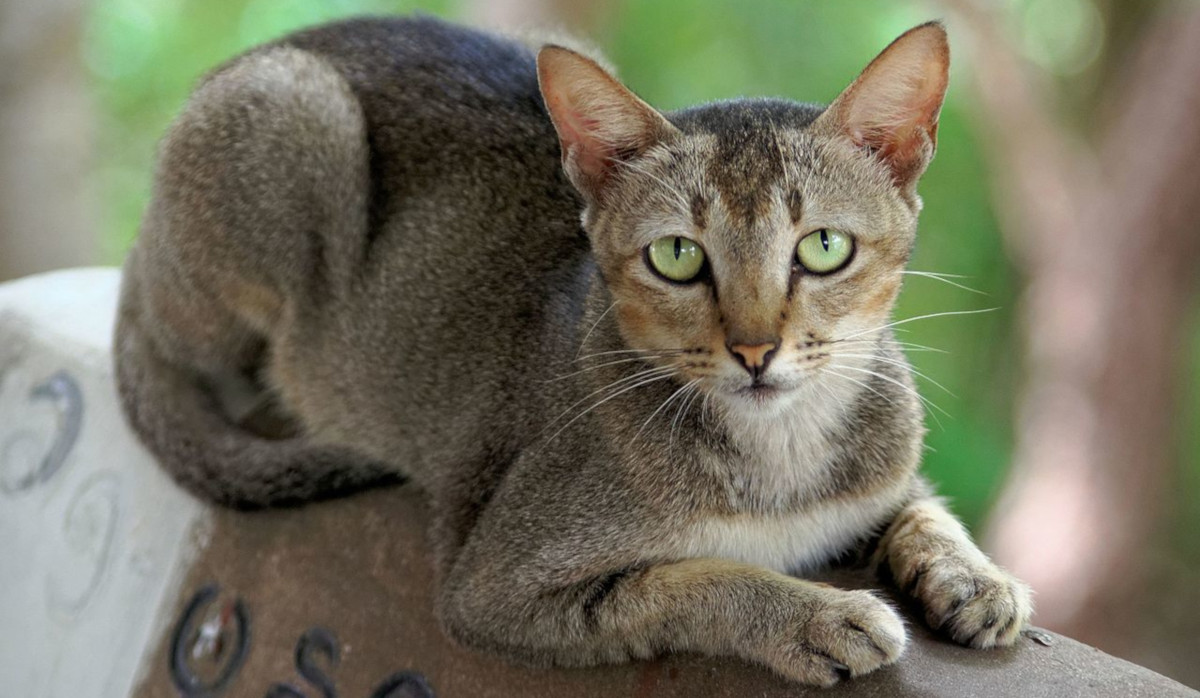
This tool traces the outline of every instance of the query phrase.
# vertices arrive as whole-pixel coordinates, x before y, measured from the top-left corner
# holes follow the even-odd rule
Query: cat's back
[[[273,326],[269,382],[315,437],[330,442],[352,442],[379,458],[401,455],[416,476],[423,461],[462,460],[463,444],[474,444],[480,425],[534,419],[535,399],[526,395],[515,408],[504,395],[529,375],[568,351],[590,275],[589,252],[579,222],[580,201],[562,171],[558,139],[539,93],[535,51],[515,40],[425,17],[353,19],[302,31],[251,51],[209,77],[271,55],[298,51],[334,69],[361,115],[361,139],[366,149],[367,183],[355,189],[368,208],[363,226],[313,226],[327,211],[353,208],[322,204],[305,223],[322,242],[298,277],[307,280],[295,297],[304,310]],[[276,192],[312,191],[314,200],[344,184],[342,176],[319,169],[310,188],[284,178],[273,179]],[[282,134],[280,148],[289,159],[318,139],[294,137]],[[255,171],[274,166],[268,157],[253,161]]]
[[[557,140],[539,94],[534,50],[516,40],[423,16],[403,17],[365,17],[330,24],[293,34],[262,50],[285,44],[315,54],[333,66],[345,79],[361,104],[381,192],[402,193],[416,180],[427,184],[468,171],[476,183],[516,185],[533,179],[543,191],[548,184],[566,191],[566,183],[559,173]]]
[[[126,267],[120,326],[122,390],[137,430],[181,479],[223,501],[271,502],[275,483],[212,481],[211,472],[240,473],[238,462],[286,462],[293,457],[235,429],[191,440],[239,446],[200,462],[173,436],[206,419],[210,406],[199,390],[174,395],[171,388],[189,381],[169,374],[175,364],[203,365],[220,385],[252,376],[310,442],[345,449],[377,463],[400,463],[416,479],[426,463],[465,462],[508,449],[503,436],[537,419],[539,393],[524,389],[531,375],[568,353],[593,267],[579,221],[580,201],[561,170],[558,140],[539,93],[535,52],[517,41],[423,17],[353,19],[298,32],[235,57],[203,78],[160,143],[153,195]],[[346,455],[312,455],[330,466],[330,481],[367,481],[373,476],[346,473]],[[160,354],[162,373],[151,377],[143,369]]]

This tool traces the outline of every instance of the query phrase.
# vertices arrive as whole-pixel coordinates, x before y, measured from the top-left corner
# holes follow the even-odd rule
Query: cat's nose
[[[769,341],[754,344],[732,343],[727,343],[728,349],[739,362],[750,374],[752,378],[756,381],[762,376],[777,351],[778,342]]]

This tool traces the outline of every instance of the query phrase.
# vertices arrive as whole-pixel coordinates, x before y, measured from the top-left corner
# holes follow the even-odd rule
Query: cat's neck
[[[823,476],[834,449],[834,441],[845,427],[849,405],[853,404],[858,386],[829,386],[811,382],[797,387],[795,395],[780,400],[781,404],[768,408],[751,405],[746,401],[717,399],[720,428],[731,446],[729,456],[713,466],[725,469],[729,504],[737,510],[778,511],[791,509],[818,497],[827,480]]]

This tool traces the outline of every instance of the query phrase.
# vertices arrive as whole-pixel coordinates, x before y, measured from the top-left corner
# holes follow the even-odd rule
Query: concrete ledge
[[[248,514],[216,513],[211,541],[193,566],[175,611],[182,617],[191,595],[213,583],[221,585],[221,599],[209,605],[207,617],[232,616],[224,607],[241,600],[251,638],[244,662],[230,683],[230,695],[264,696],[273,682],[288,682],[308,695],[322,695],[298,670],[299,646],[307,633],[310,664],[334,681],[340,695],[472,698],[554,696],[578,698],[633,696],[782,698],[786,696],[1179,696],[1195,694],[1171,680],[1058,635],[1038,633],[1048,645],[1026,636],[1012,649],[988,652],[964,649],[932,636],[914,619],[910,624],[915,641],[899,664],[828,690],[799,688],[746,663],[688,656],[589,670],[534,670],[512,667],[495,659],[456,648],[443,637],[431,612],[434,588],[421,534],[427,513],[418,492],[402,487],[296,510]],[[162,642],[140,696],[165,698],[176,695],[170,673],[169,642]],[[433,692],[378,693],[384,680],[404,671],[420,673]],[[847,570],[829,577],[843,586],[861,586],[862,574]],[[335,640],[337,667],[319,647],[322,630]],[[226,624],[236,636],[236,619]],[[204,662],[196,662],[198,674],[206,669]]]
[[[0,695],[25,697],[126,696],[132,693],[147,648],[157,642],[172,611],[193,549],[192,538],[205,528],[206,508],[174,486],[132,437],[117,407],[110,360],[110,339],[119,275],[114,269],[53,273],[0,286],[0,590]]]
[[[912,620],[913,644],[898,665],[825,691],[797,687],[746,663],[687,656],[588,670],[537,670],[515,667],[449,644],[432,617],[433,580],[423,534],[427,513],[420,494],[405,486],[298,509],[247,514],[212,510],[185,495],[164,477],[125,427],[117,407],[108,356],[118,274],[116,270],[79,270],[36,277],[0,287],[0,560],[0,628],[0,669],[5,695],[24,696],[371,696],[375,698],[542,696],[764,696],[1192,696],[1200,694],[1153,672],[1051,633],[1032,632],[1009,650],[980,652],[960,648],[933,636]],[[861,571],[832,571],[830,580],[849,587],[869,584]]]

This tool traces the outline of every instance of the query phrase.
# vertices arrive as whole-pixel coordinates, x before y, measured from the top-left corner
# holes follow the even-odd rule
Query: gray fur
[[[297,34],[238,57],[205,78],[162,143],[153,199],[126,270],[117,338],[117,371],[124,406],[137,432],[176,480],[207,499],[243,508],[294,504],[406,476],[429,493],[435,517],[431,531],[442,585],[438,610],[449,634],[468,645],[533,663],[584,664],[683,650],[742,656],[809,683],[831,683],[843,665],[856,675],[896,659],[905,633],[894,611],[873,596],[812,585],[786,575],[886,531],[896,514],[932,501],[916,470],[924,427],[907,365],[888,331],[869,326],[885,323],[914,237],[918,202],[909,182],[893,182],[886,163],[837,139],[820,107],[754,100],[710,105],[667,115],[670,127],[645,152],[627,153],[601,199],[573,187],[560,164],[559,140],[540,96],[534,51],[517,43],[429,19],[354,20]],[[799,220],[817,210],[844,210],[862,226],[862,255],[842,278],[810,278],[787,266]],[[674,289],[654,280],[639,257],[652,225],[695,227],[711,247],[712,277],[706,284]],[[769,337],[783,341],[777,375],[790,396],[784,408],[757,407],[734,393],[747,379],[722,347],[729,337]],[[745,554],[721,561],[693,551],[727,549],[724,530],[777,530],[791,520],[815,528],[787,533],[795,558],[771,570],[751,564],[779,541],[754,539]],[[231,387],[249,381],[266,396],[247,416],[230,414]],[[846,346],[855,352],[849,381],[819,372]],[[879,560],[909,560],[904,540],[892,536]],[[643,385],[629,378],[666,364],[675,372]],[[686,354],[661,355],[663,332]],[[704,375],[704,396],[681,389]],[[860,332],[840,343],[834,327]]]

